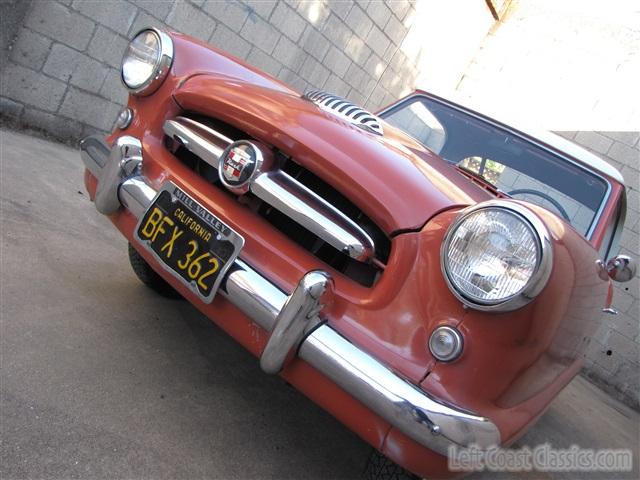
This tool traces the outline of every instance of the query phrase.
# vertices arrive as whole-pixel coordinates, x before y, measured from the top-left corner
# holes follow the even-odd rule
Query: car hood
[[[261,82],[247,81],[224,74],[195,74],[186,79],[174,93],[175,100],[183,109],[220,119],[246,132],[251,136],[276,147],[292,157],[297,162],[320,177],[347,197],[379,225],[389,235],[403,231],[419,229],[432,217],[443,210],[473,204],[491,198],[491,194],[470,181],[449,164],[404,133],[381,121],[385,135],[370,133],[321,109],[311,101],[304,99],[275,80],[262,76]]]

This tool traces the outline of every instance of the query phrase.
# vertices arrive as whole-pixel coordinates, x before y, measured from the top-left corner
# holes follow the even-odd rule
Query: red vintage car
[[[420,90],[374,114],[330,93],[297,91],[239,60],[188,36],[149,28],[135,35],[122,60],[122,80],[131,95],[107,138],[92,136],[81,141],[86,187],[98,211],[108,216],[129,242],[130,261],[141,281],[164,295],[184,297],[257,357],[266,373],[280,375],[393,462],[418,475],[430,478],[451,477],[446,460],[451,447],[509,445],[520,436],[580,370],[585,348],[603,310],[613,312],[611,279],[623,281],[634,275],[630,258],[614,255],[625,217],[625,187],[621,173],[600,159],[560,137],[527,133]]]

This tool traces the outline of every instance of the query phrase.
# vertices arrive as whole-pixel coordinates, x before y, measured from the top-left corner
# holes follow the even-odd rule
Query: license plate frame
[[[135,240],[158,261],[162,268],[183,284],[202,301],[207,304],[212,302],[224,277],[237,258],[245,242],[244,238],[173,182],[166,182],[136,224],[134,235]],[[175,227],[182,231],[172,242],[171,237],[176,235]],[[209,254],[199,261],[197,267],[195,260],[205,254]],[[197,270],[199,274],[194,277],[190,275]],[[219,267],[211,273],[217,262]],[[192,241],[197,245],[194,250]],[[182,245],[187,240],[187,246]],[[188,253],[192,254],[187,258]]]

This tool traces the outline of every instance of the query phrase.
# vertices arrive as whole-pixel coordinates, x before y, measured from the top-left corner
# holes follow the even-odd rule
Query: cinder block
[[[308,25],[302,36],[300,42],[299,42],[303,49],[305,51],[321,62],[329,50],[331,43],[317,30],[312,25]]]
[[[623,143],[629,146],[635,146],[640,139],[640,132],[636,131],[603,131],[605,132],[598,132],[609,138]]]
[[[128,92],[122,83],[121,78],[121,73],[119,69],[109,69],[104,81],[100,89],[100,95],[105,98],[118,105],[123,106],[127,103],[128,97]]]
[[[0,117],[2,117],[13,120],[20,118],[24,109],[23,105],[19,103],[5,97],[0,97]]]
[[[166,24],[162,21],[145,12],[140,11],[136,17],[128,32],[127,38],[131,39],[140,31],[145,28],[153,27],[163,29],[167,28]]]
[[[385,95],[385,96],[381,106],[381,108],[385,108],[396,102],[399,98],[389,92]]]
[[[135,6],[123,0],[95,1],[75,0],[72,6],[72,8],[101,24],[102,24],[118,32],[127,32],[134,20],[137,10]]]
[[[252,47],[250,43],[245,40],[236,33],[223,24],[219,23],[209,41],[213,45],[225,51],[242,59],[246,59]]]
[[[371,50],[361,38],[354,33],[349,41],[345,50],[345,53],[357,64],[362,67],[365,65],[372,52]]]
[[[88,136],[97,134],[102,135],[104,135],[108,133],[111,129],[101,129],[94,127],[90,125],[83,124],[81,138],[84,138]]]
[[[232,31],[239,32],[250,13],[250,9],[243,4],[237,1],[226,1],[222,2],[218,0],[207,0],[203,6],[204,11],[214,18],[219,21]]]
[[[214,21],[210,18],[201,10],[186,2],[176,2],[166,19],[166,23],[170,26],[179,31],[195,37],[204,41],[208,41],[213,32],[216,25]]]
[[[26,108],[22,119],[22,123],[30,127],[46,131],[52,134],[59,139],[70,140],[80,140],[82,133],[82,124],[72,119],[63,117],[57,114],[52,114],[33,108]]]
[[[594,131],[579,131],[574,138],[575,142],[585,147],[598,153],[606,154],[614,141]]]
[[[636,298],[628,292],[621,288],[615,288],[614,291],[613,302],[613,306],[618,310],[623,313],[628,311],[631,309]],[[609,318],[614,324],[619,318],[619,316]],[[623,284],[614,284],[618,287],[625,285]]]
[[[416,9],[412,6],[410,6],[407,11],[403,19],[402,20],[403,25],[408,29],[412,27],[414,23],[417,18],[417,14]]]
[[[382,85],[378,84],[374,88],[369,96],[365,106],[368,110],[374,112],[378,110],[384,106],[383,103],[385,96],[388,92],[384,88]]]
[[[636,313],[635,317],[629,314],[620,312],[619,314],[614,317],[608,316],[612,318],[610,325],[611,329],[632,340],[636,340],[639,333],[639,322],[636,308]],[[615,302],[614,305],[618,308]]]
[[[387,65],[376,53],[372,53],[372,54],[369,58],[365,64],[363,68],[370,76],[376,80],[380,78],[387,66]]]
[[[304,62],[306,55],[304,51],[284,36],[281,36],[273,53],[273,57],[289,69],[295,72],[298,71]]]
[[[628,211],[627,218],[630,218],[629,210],[636,212],[640,212],[640,192],[637,190],[627,190],[627,205]]]
[[[385,52],[381,55],[379,54],[383,60],[384,61],[388,63],[389,62],[390,62],[393,57],[398,50],[400,48],[392,42],[389,45],[389,46]]]
[[[573,140],[575,136],[578,132],[574,131],[556,131],[552,133],[554,133],[563,137],[566,139],[571,140]]]
[[[161,1],[155,0],[129,0],[134,4],[142,9],[147,11],[148,13],[161,20],[164,20],[169,13],[173,4],[173,0],[165,0]]]
[[[379,56],[381,56],[384,54],[391,43],[391,40],[387,37],[385,33],[376,26],[374,26],[370,31],[366,38],[366,43],[371,49],[375,53]]]
[[[634,253],[636,259],[640,253],[640,246],[638,242],[638,235],[633,232],[629,229],[625,228],[623,231],[620,241],[620,246],[625,249]]]
[[[301,0],[296,4],[291,6],[296,8],[296,9],[303,17],[307,21],[317,28],[321,28],[330,15],[331,11],[329,7],[324,2],[316,1],[309,1]]]
[[[393,13],[400,20],[404,20],[404,19],[411,8],[411,3],[407,0],[395,0],[389,4]]]
[[[408,29],[395,16],[391,16],[388,21],[383,30],[395,45],[400,45],[404,39],[407,33]]]
[[[247,62],[268,73],[275,76],[279,73],[283,65],[271,56],[262,51],[258,48],[254,47],[249,54],[247,58]]]
[[[620,162],[625,165],[630,166],[636,169],[640,168],[640,150],[629,146],[616,140],[611,146],[607,154],[610,157],[615,160]]]
[[[373,21],[369,17],[363,10],[359,5],[355,4],[351,9],[345,20],[345,23],[350,26],[353,31],[362,38],[366,38],[366,37],[373,26]]]
[[[90,20],[62,5],[52,1],[38,1],[33,3],[32,9],[26,18],[26,26],[55,40],[80,50],[84,50],[87,46],[94,30],[95,24]]]
[[[328,5],[331,11],[337,15],[340,19],[344,20],[353,6],[353,1],[337,0],[329,0]]]
[[[311,56],[308,56],[305,61],[299,72],[300,77],[306,81],[314,88],[321,89],[329,77],[330,71]]]
[[[589,369],[585,368],[587,374],[589,378],[593,378],[603,383],[607,382],[611,378],[615,371],[617,371],[619,367],[619,363],[616,363],[614,371],[609,370],[598,363],[590,357],[586,357],[589,359],[590,366],[587,368]]]
[[[380,79],[380,83],[390,92],[392,92],[398,89],[398,87],[401,87],[400,82],[400,78],[396,72],[392,68],[388,67],[383,73]]]
[[[327,19],[322,28],[322,33],[339,49],[343,51],[346,47],[353,33],[351,29],[341,20],[334,14],[331,14]]]
[[[247,20],[241,30],[240,35],[254,45],[258,46],[266,53],[271,54],[281,35],[279,31],[273,26],[257,16],[251,15]]]
[[[410,60],[402,50],[403,49],[398,49],[393,56],[390,62],[389,61],[389,66],[395,70],[396,72],[401,73],[401,70],[410,64]]]
[[[61,44],[54,44],[45,64],[42,70],[47,74],[78,87],[97,93],[98,93],[107,73],[107,68],[99,62],[80,52]]]
[[[640,346],[635,342],[616,331],[612,330],[605,345],[609,349],[614,352],[615,352],[626,360],[638,363],[640,359]]]
[[[66,83],[51,78],[41,73],[36,72],[16,64],[8,63],[3,72],[2,90],[0,94],[20,103],[35,106],[49,112],[55,112],[58,108],[67,87]]]
[[[263,19],[268,20],[277,2],[276,0],[243,0],[250,10],[263,18]]]
[[[597,337],[591,339],[590,343],[586,350],[585,355],[593,362],[606,371],[610,375],[614,374],[618,369],[622,360],[624,360],[621,356],[606,345],[606,339],[603,340],[604,343],[600,343],[597,339]],[[606,337],[610,334],[611,330],[607,330],[605,337]]]
[[[369,16],[381,30],[384,28],[392,14],[392,10],[390,10],[395,8],[394,3],[389,3],[390,8],[383,2],[372,2],[367,6],[366,11]]]
[[[347,96],[348,99],[353,103],[360,106],[364,105],[364,104],[366,100],[366,96],[362,94],[358,91],[356,89],[352,88]]]
[[[336,75],[332,73],[322,88],[322,89],[326,91],[342,97],[346,98],[351,88],[348,84],[344,82],[341,78]]]
[[[620,171],[623,176],[625,181],[625,185],[629,188],[637,191],[640,190],[640,170],[636,167],[628,165],[624,165]]]
[[[640,365],[636,362],[625,362],[620,368],[616,376],[616,383],[618,383],[623,391],[631,397],[632,406],[633,404],[637,410],[640,401],[640,376],[638,373],[640,370]]]
[[[323,63],[326,67],[339,77],[343,77],[352,62],[344,53],[332,45],[324,58]]]
[[[63,115],[72,118],[104,131],[110,130],[121,107],[95,95],[89,94],[71,86],[59,111]]]
[[[90,56],[115,68],[120,68],[123,55],[129,40],[99,25],[88,47],[88,52]]]
[[[366,72],[355,64],[352,64],[344,77],[347,82],[360,93],[366,96],[374,89],[375,82]]]
[[[52,43],[49,39],[40,34],[26,28],[22,28],[12,49],[10,58],[15,62],[33,69],[37,70],[41,69],[45,61]]]
[[[299,92],[304,93],[308,87],[308,83],[298,75],[296,73],[285,67],[283,67],[279,73],[278,78]]]
[[[279,2],[270,19],[270,23],[273,25],[285,35],[294,42],[298,41],[304,31],[307,24],[303,18],[298,13],[283,2]]]

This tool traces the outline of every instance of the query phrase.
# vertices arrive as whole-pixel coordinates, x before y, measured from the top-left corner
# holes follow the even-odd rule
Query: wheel
[[[159,275],[155,272],[142,256],[138,253],[132,245],[128,243],[128,254],[131,266],[134,272],[141,282],[159,294],[166,298],[181,299],[182,297],[178,292]]]
[[[419,477],[415,476],[398,465],[376,450],[373,449],[367,461],[364,472],[363,478],[366,480],[419,480]]]

